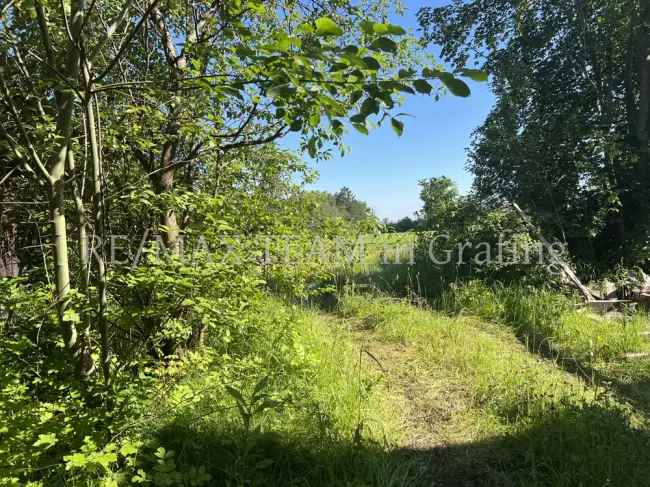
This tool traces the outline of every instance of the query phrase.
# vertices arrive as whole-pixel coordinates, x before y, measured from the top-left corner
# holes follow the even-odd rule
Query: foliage
[[[216,301],[225,316],[244,305],[266,278],[281,283],[284,292],[307,296],[310,276],[325,280],[322,269],[314,260],[290,273],[290,265],[265,267],[251,240],[266,234],[296,234],[300,248],[310,241],[296,181],[311,180],[310,171],[293,155],[272,144],[292,131],[299,136],[302,149],[315,158],[326,157],[332,146],[340,146],[347,124],[364,133],[388,120],[400,134],[404,127],[395,112],[405,94],[430,94],[435,91],[429,81],[436,80],[464,97],[470,93],[463,80],[434,66],[421,66],[408,53],[415,45],[402,27],[384,22],[392,7],[384,0],[361,2],[265,2],[251,0],[223,3],[136,2],[8,3],[1,29],[0,47],[6,57],[0,72],[2,124],[2,173],[13,191],[24,190],[36,205],[51,210],[38,212],[36,224],[17,225],[17,232],[52,252],[42,257],[46,277],[51,268],[58,319],[64,342],[81,375],[90,377],[98,364],[104,383],[110,384],[112,371],[138,352],[161,358],[212,328],[205,316],[208,303]],[[344,190],[336,196],[336,205],[353,223],[372,227],[374,219],[367,207]],[[107,241],[116,236],[141,246],[126,253],[139,257],[141,263],[115,263]],[[202,236],[211,247],[189,266],[181,262],[184,240],[196,245]],[[228,248],[236,262],[206,262]],[[144,255],[158,252],[153,243],[161,243],[169,258],[159,261]],[[26,257],[25,268],[41,267],[41,261]],[[323,225],[340,234],[328,215]],[[41,225],[50,237],[42,242]],[[19,213],[11,212],[12,226]],[[3,222],[2,240],[8,239]],[[457,75],[472,78],[468,71]]]
[[[349,188],[344,187],[334,194],[316,191],[304,192],[297,198],[309,208],[309,227],[318,234],[331,235],[331,226],[344,226],[346,232],[358,234],[371,233],[378,228],[378,221],[372,210],[365,202],[358,200]]]
[[[416,253],[418,266],[412,271],[421,274],[422,282],[431,296],[446,284],[469,278],[479,278],[494,282],[526,282],[532,284],[540,284],[557,281],[559,276],[553,274],[552,260],[546,249],[530,235],[530,231],[526,224],[514,210],[501,206],[495,207],[484,203],[474,195],[461,196],[453,182],[445,177],[421,181],[421,198],[423,202],[422,217],[425,231],[419,233]],[[561,248],[557,254],[563,254]]]
[[[187,369],[184,377],[153,411],[152,419],[140,425],[138,431],[144,441],[172,455],[176,472],[205,471],[211,478],[209,485],[337,485],[341,482],[381,484],[376,476],[403,468],[380,449],[378,442],[389,434],[390,420],[382,415],[375,389],[378,378],[372,373],[359,368],[358,355],[347,330],[322,322],[316,314],[286,305],[274,299],[264,299],[240,315],[242,334],[227,344],[214,342],[206,355]],[[145,473],[151,469],[149,460],[139,464]]]
[[[516,202],[540,220],[546,233],[567,242],[577,262],[593,264],[602,273],[623,259],[626,265],[648,266],[648,195],[649,160],[647,74],[650,70],[647,2],[636,0],[598,0],[576,4],[562,1],[531,2],[474,0],[469,2],[455,1],[440,7],[425,7],[418,14],[427,40],[441,44],[443,60],[462,66],[473,60],[490,73],[497,101],[486,122],[477,129],[470,152],[469,166],[475,177],[475,188],[482,198]]]
[[[639,334],[647,328],[646,316],[640,314],[620,320],[603,317],[583,311],[577,311],[573,300],[549,289],[520,286],[504,286],[490,287],[479,281],[472,281],[462,285],[454,286],[438,301],[438,305],[449,312],[475,315],[485,319],[507,324],[526,340],[531,350],[554,354],[561,360],[572,360],[589,366],[617,359],[626,353],[636,352],[644,349],[644,340]]]
[[[110,389],[91,382],[80,381],[67,364],[68,358],[56,326],[52,289],[45,287],[26,289],[15,280],[1,280],[0,287],[3,297],[0,315],[4,317],[0,346],[0,357],[3,373],[0,379],[0,435],[2,447],[0,451],[0,484],[5,485],[40,485],[42,478],[57,481],[67,477],[66,470],[71,462],[80,461],[80,457],[63,458],[80,449],[92,458],[93,470],[108,472],[117,461],[117,455],[96,445],[104,445],[129,422],[139,418],[153,397],[156,377],[146,369],[116,373],[114,384]]]
[[[413,219],[407,216],[393,223],[385,220],[384,224],[386,231],[391,232],[401,233],[418,230],[422,227],[423,223],[420,219]]]

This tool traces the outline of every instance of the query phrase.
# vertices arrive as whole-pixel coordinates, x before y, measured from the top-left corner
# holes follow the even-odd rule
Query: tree
[[[394,231],[400,233],[407,232],[415,230],[419,228],[422,222],[417,219],[413,219],[407,216],[399,220],[393,224]]]
[[[334,194],[334,199],[336,207],[340,209],[347,220],[353,223],[357,223],[375,217],[372,211],[365,202],[358,200],[352,191],[348,187],[344,187]]]
[[[455,222],[456,213],[460,205],[461,198],[456,185],[452,180],[446,177],[426,179],[419,182],[421,188],[420,197],[423,202],[422,217],[425,225],[428,230],[446,231],[451,229],[446,227]]]
[[[400,40],[405,32],[401,27],[380,21],[387,2],[364,2],[361,7],[336,0],[321,2],[263,2],[259,0],[224,2],[94,1],[76,0],[69,4],[46,0],[31,3],[11,2],[3,7],[0,68],[1,152],[2,184],[10,184],[48,206],[56,292],[55,301],[61,333],[83,376],[92,375],[95,333],[105,382],[110,382],[112,335],[108,321],[110,277],[103,241],[111,229],[128,228],[132,222],[151,223],[161,230],[168,250],[178,254],[182,234],[190,229],[197,196],[208,198],[201,192],[202,176],[210,171],[218,181],[231,176],[227,166],[238,159],[231,155],[268,144],[292,131],[300,134],[304,148],[315,157],[340,140],[347,124],[366,134],[372,121],[389,121],[398,134],[404,127],[393,113],[403,93],[431,93],[429,78],[456,87],[461,95],[469,94],[462,80],[435,69],[400,69]],[[148,200],[149,215],[136,215],[118,201],[132,192]],[[261,171],[272,182],[272,166]],[[142,299],[155,303],[155,291]],[[91,236],[103,243],[88,246]],[[163,325],[149,317],[154,328]]]
[[[321,230],[335,222],[347,227],[355,233],[361,233],[373,231],[378,226],[378,220],[371,208],[365,202],[358,200],[349,187],[344,187],[334,194],[318,191],[305,192],[299,196],[309,208],[310,224],[314,230]]]
[[[443,59],[461,66],[473,59],[492,74],[497,103],[487,120],[476,132],[470,155],[469,167],[476,176],[475,188],[486,199],[502,199],[519,202],[543,224],[545,232],[566,240],[579,261],[608,266],[623,259],[629,264],[647,263],[648,216],[649,160],[648,117],[650,60],[648,23],[650,8],[647,2],[636,0],[615,1],[609,0],[528,2],[475,0],[470,2],[455,1],[446,7],[422,9],[418,15],[427,40],[441,44]]]

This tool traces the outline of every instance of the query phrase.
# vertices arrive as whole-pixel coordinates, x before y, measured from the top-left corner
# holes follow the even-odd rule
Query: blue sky
[[[470,188],[472,177],[465,169],[466,149],[469,145],[472,131],[483,122],[494,102],[494,98],[487,83],[475,83],[468,80],[472,93],[470,98],[459,98],[448,95],[444,96],[437,102],[426,96],[410,97],[399,110],[414,116],[402,118],[406,125],[403,137],[398,137],[387,124],[365,136],[351,129],[344,139],[349,151],[342,159],[336,150],[334,159],[311,164],[320,172],[320,180],[309,188],[333,192],[344,186],[350,187],[357,197],[367,202],[379,217],[394,220],[411,215],[420,208],[418,181],[425,178],[444,175],[456,181],[463,192]],[[407,0],[408,11],[403,18],[395,18],[394,22],[412,29],[417,29],[416,13],[419,7],[446,4],[447,0]],[[283,145],[290,148],[296,148],[295,141],[287,140]]]

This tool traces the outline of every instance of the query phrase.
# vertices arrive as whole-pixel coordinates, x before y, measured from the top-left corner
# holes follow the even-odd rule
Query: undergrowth
[[[472,281],[462,285],[454,286],[437,300],[437,307],[453,313],[469,314],[491,321],[508,324],[521,336],[526,338],[531,347],[538,349],[545,347],[560,354],[564,358],[571,358],[585,363],[604,362],[616,359],[626,353],[641,351],[647,346],[640,333],[648,328],[648,319],[642,312],[614,319],[587,312],[576,307],[576,302],[556,291],[518,286],[489,286],[479,281]]]
[[[210,478],[210,485],[239,486],[303,486],[350,485],[402,486],[415,485],[419,475],[414,464],[389,449],[396,428],[382,409],[378,386],[382,377],[362,367],[361,355],[346,330],[314,313],[268,299],[259,309],[246,314],[253,333],[245,353],[213,347],[207,361],[204,355],[199,364],[188,368],[195,371],[183,379],[165,401],[158,405],[156,419],[140,429],[141,437],[174,453],[175,467],[182,472],[202,467]]]

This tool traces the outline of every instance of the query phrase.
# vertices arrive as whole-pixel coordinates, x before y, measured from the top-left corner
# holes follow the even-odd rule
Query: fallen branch
[[[602,301],[593,292],[582,283],[570,267],[561,258],[549,242],[523,211],[516,203],[512,203],[512,205],[526,224],[533,231],[535,235],[542,243],[555,263],[559,266],[562,271],[573,284],[581,293],[587,302]]]

